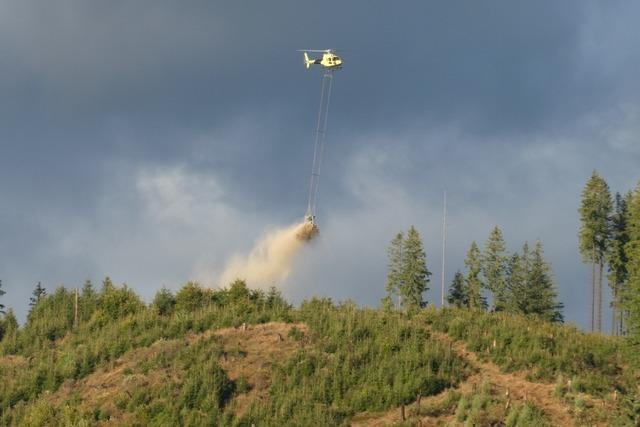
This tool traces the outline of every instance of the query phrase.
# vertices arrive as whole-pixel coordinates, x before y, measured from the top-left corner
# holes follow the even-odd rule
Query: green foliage
[[[103,288],[98,301],[98,313],[112,320],[119,319],[139,312],[144,309],[144,304],[131,288],[129,288],[126,284],[119,288],[113,285],[108,276],[103,283]]]
[[[400,313],[358,309],[350,302],[335,306],[327,299],[314,299],[303,302],[298,313],[299,319],[308,326],[312,347],[304,347],[290,360],[276,366],[271,388],[268,408],[255,408],[248,420],[257,425],[342,425],[354,412],[383,410],[413,401],[418,393],[424,396],[434,395],[464,378],[469,371],[464,362],[449,350],[447,345],[440,341],[431,339],[423,326]]]
[[[208,306],[211,301],[209,292],[201,287],[198,283],[193,282],[189,282],[178,291],[175,297],[175,310],[182,312],[191,312],[202,309],[207,306]]]
[[[155,309],[159,315],[172,315],[177,302],[176,298],[171,291],[164,287],[156,293],[152,305]]]
[[[18,330],[18,323],[12,309],[9,309],[6,313],[0,320],[0,342],[2,342],[4,338],[8,341],[10,340],[14,340]]]
[[[485,249],[482,255],[482,269],[484,277],[486,281],[485,285],[488,290],[492,292],[493,298],[493,305],[492,310],[499,311],[505,308],[507,296],[506,279],[506,247],[502,232],[497,225],[491,232],[485,246]]]
[[[466,288],[464,276],[460,271],[457,271],[454,276],[454,278],[449,289],[449,293],[447,299],[448,304],[458,308],[467,307],[469,303]]]
[[[402,280],[399,289],[402,299],[403,306],[408,309],[416,309],[422,307],[425,302],[423,300],[423,295],[428,289],[429,277],[431,274],[426,265],[426,255],[424,251],[421,237],[415,227],[411,226],[408,231],[403,246],[403,259]]]
[[[30,302],[29,306],[32,307],[36,305],[40,300],[40,299],[46,295],[46,290],[41,284],[41,282],[38,282],[32,294],[33,295],[30,299]]]
[[[574,378],[573,385],[580,384],[580,391],[598,395],[609,393],[614,389],[625,390],[629,389],[635,380],[622,367],[629,362],[624,356],[623,342],[600,335],[584,334],[575,328],[542,321],[538,317],[530,318],[504,313],[485,313],[449,308],[441,311],[427,310],[420,315],[437,330],[445,332],[454,338],[466,342],[469,349],[486,357],[506,371],[529,371],[532,379],[553,382],[561,375],[568,378]]]
[[[482,271],[482,264],[481,253],[475,241],[471,245],[464,262],[467,269],[466,284],[466,288],[468,304],[470,308],[478,310],[485,310],[487,306],[486,300],[482,294],[482,289],[484,285],[480,276]]]
[[[88,322],[96,311],[100,302],[98,293],[94,289],[92,284],[90,280],[86,280],[83,285],[82,290],[79,296],[78,307],[78,314],[80,323]]]
[[[581,222],[581,227],[579,233],[579,248],[585,262],[597,263],[604,259],[607,249],[610,236],[609,218],[613,207],[609,187],[603,178],[594,170],[583,190],[581,204],[579,210]]]
[[[607,254],[607,262],[609,266],[608,282],[613,292],[613,299],[612,304],[614,311],[614,334],[619,335],[624,331],[622,311],[623,307],[623,298],[626,285],[628,281],[628,270],[627,266],[629,262],[625,248],[630,239],[627,225],[629,220],[629,216],[628,205],[631,200],[632,193],[628,193],[625,197],[621,197],[620,193],[616,193],[615,202],[615,210],[611,220],[611,239],[608,253]]]
[[[404,261],[403,253],[404,237],[402,231],[395,236],[387,250],[388,258],[388,268],[387,279],[385,287],[387,294],[388,302],[385,304],[389,305],[389,302],[393,303],[393,296],[400,296],[400,288],[404,282],[402,276]]]
[[[592,276],[591,290],[592,294],[591,319],[591,330],[601,331],[602,323],[601,315],[602,297],[602,287],[605,256],[608,252],[611,236],[610,218],[612,210],[612,200],[607,182],[594,171],[583,190],[581,204],[579,210],[581,222],[581,227],[579,231],[579,250],[584,261],[591,264]],[[596,265],[599,270],[596,276]]]
[[[531,268],[528,274],[528,291],[525,296],[522,306],[524,307],[523,314],[528,315],[536,315],[547,321],[562,322],[563,318],[561,312],[563,305],[557,302],[557,292],[551,276],[550,268],[543,256],[543,251],[541,242],[537,241],[533,251],[530,264]]]
[[[542,427],[550,425],[546,419],[542,410],[529,402],[517,405],[514,405],[511,409],[505,421],[505,425],[508,427]]]
[[[550,267],[545,259],[541,242],[537,241],[533,251],[530,251],[527,241],[523,246],[521,254],[514,253],[507,263],[507,285],[508,293],[505,307],[507,312],[526,315],[534,315],[548,321],[563,322],[562,309],[564,304],[557,302],[557,294]]]
[[[415,227],[410,226],[405,239],[402,233],[398,233],[392,241],[388,251],[389,260],[386,286],[387,296],[382,302],[385,307],[392,305],[393,296],[398,296],[402,307],[408,310],[416,310],[427,303],[423,300],[423,295],[428,289],[429,278],[431,274],[427,268],[426,261],[426,256],[421,238]]]
[[[78,328],[73,328],[74,293],[61,287],[54,293],[43,298],[31,312],[24,327],[18,330],[13,314],[5,316],[3,324],[13,325],[0,343],[0,356],[11,354],[18,358],[29,362],[5,366],[0,362],[0,376],[3,386],[0,390],[0,413],[6,413],[10,408],[19,407],[26,402],[33,402],[45,391],[54,392],[67,379],[80,379],[112,362],[125,353],[135,348],[148,346],[159,340],[183,337],[190,332],[201,332],[213,328],[235,326],[245,323],[260,323],[277,320],[286,321],[291,319],[291,308],[275,290],[268,296],[258,292],[250,292],[249,297],[234,301],[225,290],[205,292],[208,302],[205,308],[191,312],[183,312],[170,316],[161,316],[153,306],[146,308],[128,287],[117,288],[110,280],[105,280],[101,291],[97,293],[87,286],[79,299],[79,312],[82,313],[83,303],[97,306],[89,321],[79,323]],[[61,420],[61,408],[56,408],[56,412],[50,415],[52,420]],[[10,421],[23,412],[11,409],[7,416]],[[173,415],[167,419],[169,424],[177,424]],[[191,388],[207,387],[195,382]],[[212,365],[204,368],[216,371]],[[207,377],[201,372],[196,376]],[[17,424],[9,421],[5,424]]]
[[[628,234],[629,240],[625,245],[625,254],[628,260],[627,268],[628,272],[628,284],[627,288],[624,292],[625,300],[624,305],[629,314],[628,321],[629,334],[635,344],[640,344],[640,184],[638,184],[630,199],[628,207]]]

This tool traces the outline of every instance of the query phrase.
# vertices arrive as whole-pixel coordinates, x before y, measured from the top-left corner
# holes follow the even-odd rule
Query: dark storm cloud
[[[543,238],[565,298],[583,278],[575,252],[576,207],[581,186],[592,169],[600,169],[615,189],[626,190],[636,182],[640,120],[640,42],[635,29],[640,7],[632,2],[529,2],[493,1],[405,2],[373,6],[364,2],[232,2],[190,1],[88,2],[65,0],[57,2],[0,1],[0,204],[0,277],[11,290],[9,302],[21,308],[33,281],[73,282],[112,273],[150,295],[159,284],[175,285],[197,270],[218,269],[230,252],[246,249],[266,225],[286,223],[304,210],[313,129],[320,87],[318,71],[305,72],[297,48],[344,48],[345,68],[336,75],[320,207],[326,221],[324,246],[319,245],[317,260],[304,259],[302,271],[314,272],[309,285],[375,304],[384,272],[384,247],[389,236],[409,222],[422,223],[429,235],[431,253],[435,254],[440,192],[446,185],[459,209],[467,213],[458,218],[459,242],[452,242],[452,268],[459,265],[469,239],[483,240],[492,224],[504,225],[514,250],[524,239]],[[356,257],[352,265],[333,268],[331,277],[318,274],[343,256]],[[583,322],[581,301],[567,302],[569,318]],[[360,223],[369,231],[359,239],[341,240]],[[365,295],[356,278],[377,292]],[[290,295],[306,296],[308,287],[301,286]],[[552,221],[547,214],[551,203],[558,213]],[[178,212],[172,217],[158,217],[157,211]],[[144,273],[135,257],[144,257]],[[363,244],[370,249],[353,256]]]

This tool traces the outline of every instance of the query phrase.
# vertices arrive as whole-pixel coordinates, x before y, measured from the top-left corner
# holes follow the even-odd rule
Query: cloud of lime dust
[[[217,281],[218,285],[225,286],[237,279],[245,280],[249,286],[265,288],[284,282],[291,272],[296,255],[301,248],[318,234],[318,229],[316,225],[306,221],[291,225],[285,228],[274,230],[268,233],[256,243],[248,255],[236,255],[231,258]]]

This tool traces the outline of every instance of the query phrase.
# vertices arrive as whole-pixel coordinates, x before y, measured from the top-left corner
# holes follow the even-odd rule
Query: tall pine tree
[[[403,244],[402,255],[403,260],[399,290],[402,297],[402,304],[404,308],[411,309],[421,308],[426,302],[423,299],[423,295],[428,289],[429,277],[431,274],[426,265],[426,256],[421,238],[414,226],[410,226]]]
[[[30,301],[29,305],[30,307],[34,307],[40,300],[42,298],[46,295],[46,289],[42,286],[41,282],[38,282],[32,294],[32,297],[30,297]]]
[[[627,258],[628,283],[624,292],[625,296],[624,304],[628,313],[627,324],[629,334],[636,343],[640,343],[640,184],[637,185],[628,203],[628,220],[627,225],[629,241],[625,244],[625,254]]]
[[[400,294],[400,288],[402,284],[402,276],[404,259],[403,256],[404,236],[402,232],[399,232],[391,242],[387,251],[388,257],[388,270],[385,288],[387,295],[383,301],[383,305],[393,306],[393,300],[394,296],[398,297]]]
[[[482,256],[482,268],[486,287],[493,295],[492,308],[495,311],[499,311],[504,310],[506,303],[506,257],[505,253],[506,247],[502,232],[497,225],[491,232],[489,237],[486,243],[484,252]]]
[[[582,224],[579,233],[579,249],[584,261],[591,264],[592,285],[591,312],[591,330],[602,331],[602,283],[605,257],[610,237],[610,228],[609,224],[612,207],[612,202],[609,187],[605,181],[595,170],[583,189],[581,205],[579,209]],[[597,281],[596,278],[596,266],[598,270]]]
[[[481,253],[475,240],[471,245],[464,262],[467,269],[466,284],[468,302],[468,306],[473,309],[478,309],[485,310],[487,306],[486,301],[482,294],[483,283],[480,276],[481,275],[482,267]]]
[[[458,270],[455,274],[448,293],[447,300],[448,304],[457,308],[468,307],[469,304],[467,294],[464,275]]]
[[[607,256],[607,262],[609,269],[607,278],[613,294],[612,307],[612,335],[621,335],[624,331],[624,317],[623,303],[624,287],[628,280],[628,276],[627,265],[628,261],[625,250],[625,246],[629,241],[629,236],[627,228],[628,218],[628,204],[631,198],[631,192],[624,197],[616,192],[615,201],[615,211],[611,219],[611,237],[609,249]]]

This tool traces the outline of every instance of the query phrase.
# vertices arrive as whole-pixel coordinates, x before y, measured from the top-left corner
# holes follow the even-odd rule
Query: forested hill
[[[35,301],[25,325],[20,328],[10,314],[4,317],[0,331],[0,419],[2,425],[226,425],[230,426],[409,425],[634,425],[640,418],[636,361],[622,339],[582,333],[573,327],[549,323],[538,318],[460,308],[438,309],[430,307],[408,311],[361,309],[349,301],[337,304],[328,299],[312,299],[293,309],[276,291],[249,290],[240,280],[225,290],[208,290],[190,282],[175,294],[162,289],[148,307],[129,288],[114,286],[108,279],[99,292],[87,285],[78,296],[76,313],[76,294],[62,288]]]

